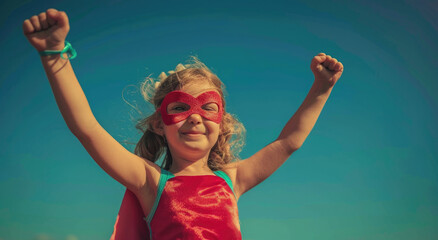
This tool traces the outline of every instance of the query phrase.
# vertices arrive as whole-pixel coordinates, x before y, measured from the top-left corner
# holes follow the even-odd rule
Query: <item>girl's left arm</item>
[[[312,59],[311,65],[311,69],[315,76],[315,80],[308,94],[302,104],[297,111],[287,123],[276,140],[271,143],[246,160],[237,162],[236,167],[235,189],[239,196],[258,184],[267,178],[287,160],[293,152],[300,148],[314,126],[335,84],[343,73],[343,65],[331,56],[320,53]]]

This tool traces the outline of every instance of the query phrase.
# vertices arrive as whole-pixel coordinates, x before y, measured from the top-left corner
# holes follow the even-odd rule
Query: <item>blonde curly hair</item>
[[[225,109],[224,90],[225,86],[219,78],[204,64],[196,56],[191,56],[191,61],[186,65],[178,64],[174,71],[169,71],[167,76],[164,72],[159,75],[159,81],[149,76],[142,82],[140,90],[145,100],[152,104],[157,109],[159,108],[164,98],[169,92],[180,89],[185,85],[194,81],[207,81],[218,91],[222,98],[224,110]],[[234,116],[224,111],[220,128],[220,133],[217,142],[211,149],[207,163],[210,169],[214,171],[222,169],[228,163],[239,160],[238,154],[243,146],[244,142],[245,129],[242,123]],[[151,115],[141,120],[137,123],[136,128],[142,131],[143,135],[135,147],[135,154],[153,162],[157,162],[164,153],[164,159],[161,167],[169,171],[172,164],[172,157],[169,149],[164,137],[154,132],[154,127],[158,121],[161,121],[161,116],[158,110]]]

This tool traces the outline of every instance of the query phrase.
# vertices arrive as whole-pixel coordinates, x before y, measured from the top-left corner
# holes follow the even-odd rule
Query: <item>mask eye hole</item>
[[[210,112],[218,112],[219,110],[218,104],[213,102],[212,103],[208,103],[203,105],[202,108],[203,109]]]
[[[187,104],[179,102],[173,102],[175,103],[170,103],[167,107],[167,113],[170,114],[175,114],[187,111],[190,109],[190,106]]]

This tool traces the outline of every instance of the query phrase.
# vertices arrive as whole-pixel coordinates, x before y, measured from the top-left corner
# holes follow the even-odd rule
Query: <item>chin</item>
[[[191,154],[189,155],[191,156],[196,156],[194,155],[204,156],[210,152],[211,149],[212,148],[206,145],[202,145],[198,143],[193,143],[187,142],[178,148],[178,151],[183,155]]]
[[[185,144],[184,149],[181,150],[184,152],[191,152],[199,154],[199,153],[204,152],[208,152],[211,150],[208,147],[204,146],[199,146],[199,144]]]

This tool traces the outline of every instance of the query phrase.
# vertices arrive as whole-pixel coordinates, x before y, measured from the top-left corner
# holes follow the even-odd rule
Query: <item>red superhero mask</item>
[[[215,91],[210,91],[203,93],[196,98],[191,95],[181,91],[177,90],[171,92],[166,95],[159,109],[164,123],[167,125],[175,124],[186,119],[191,115],[196,113],[204,118],[220,124],[222,118],[223,112],[223,108],[221,96]],[[176,102],[186,104],[189,106],[189,109],[184,111],[172,114],[169,114],[167,110],[168,105]],[[213,111],[204,109],[203,106],[209,103],[215,103],[218,107],[218,111]]]

